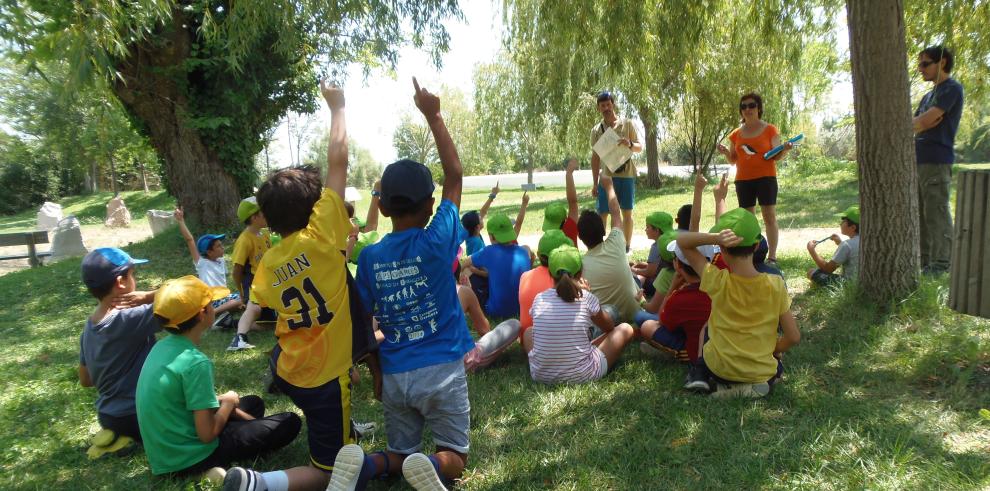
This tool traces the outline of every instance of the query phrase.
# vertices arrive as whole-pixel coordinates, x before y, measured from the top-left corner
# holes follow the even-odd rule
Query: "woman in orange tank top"
[[[719,143],[718,149],[730,164],[737,164],[735,183],[739,206],[755,214],[755,205],[759,203],[764,222],[769,249],[767,261],[775,263],[779,232],[775,211],[777,194],[776,161],[783,159],[793,146],[788,142],[784,150],[769,160],[763,158],[763,154],[781,144],[781,140],[777,127],[762,120],[763,112],[763,100],[757,93],[749,93],[741,96],[739,110],[742,120],[740,127],[731,132],[728,137],[732,144],[729,148]]]

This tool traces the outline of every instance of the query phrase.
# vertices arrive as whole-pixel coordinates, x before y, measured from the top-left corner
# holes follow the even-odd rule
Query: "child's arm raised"
[[[728,193],[728,189],[727,174],[723,174],[719,182],[714,188],[713,192],[715,204],[715,220],[716,222],[727,209],[726,200]]]
[[[200,255],[198,251],[193,237],[186,225],[184,219],[184,213],[181,207],[177,207],[174,212],[174,216],[178,224],[180,232],[186,243],[191,257],[194,264],[198,263],[200,259]]]
[[[479,219],[481,223],[484,223],[488,212],[494,200],[497,196],[500,191],[499,182],[497,181],[495,186],[492,188],[490,193],[487,199],[479,211]]]
[[[440,101],[439,97],[420,87],[414,76],[413,81],[415,91],[414,100],[417,107],[425,117],[435,140],[438,153],[444,173],[444,178],[442,192],[442,198],[450,201],[459,209],[462,191],[463,169],[455,146],[446,127],[440,111]]]
[[[514,227],[515,232],[518,237],[522,227],[525,217],[527,209],[530,199],[528,196],[528,191],[524,191],[524,194],[521,201],[521,206],[516,219]]]
[[[774,352],[774,356],[779,357],[780,354],[787,351],[792,347],[800,342],[801,335],[792,312],[789,310],[779,316],[779,321],[782,331],[782,336],[777,340]]]
[[[695,175],[694,189],[692,207],[689,226],[689,231],[694,232],[699,232],[702,207],[702,197],[704,188],[706,187],[708,183],[700,169]]]
[[[381,183],[380,179],[374,183],[371,200],[366,218],[365,225],[362,230],[364,232],[376,231],[378,226]]]
[[[680,232],[676,240],[678,245],[683,252],[690,265],[698,274],[699,278],[703,276],[708,261],[704,255],[697,250],[697,247],[704,245],[718,245],[724,249],[736,246],[740,243],[742,239],[738,237],[730,230],[726,229],[717,234],[710,233],[690,232]]]
[[[607,194],[608,200],[608,206],[612,224],[612,228],[623,229],[623,221],[619,206],[618,200],[615,193],[613,185],[612,178],[603,174],[600,178],[600,183]]]
[[[574,158],[570,158],[567,162],[565,177],[566,189],[566,195],[568,206],[568,217],[577,222],[579,215],[579,208],[573,173],[578,169],[578,161]]]
[[[327,158],[327,166],[324,186],[333,190],[343,199],[345,192],[348,161],[348,150],[344,106],[345,108],[345,97],[342,89],[325,83],[325,81],[321,81],[320,90],[331,112],[331,122]]]

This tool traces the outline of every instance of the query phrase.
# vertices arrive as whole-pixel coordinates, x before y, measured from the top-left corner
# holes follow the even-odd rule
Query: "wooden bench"
[[[28,250],[27,254],[0,256],[0,260],[29,259],[29,263],[32,268],[40,266],[42,258],[51,256],[51,251],[38,252],[36,248],[36,244],[45,244],[49,243],[48,232],[44,231],[34,231],[30,232],[20,232],[0,234],[0,247],[19,246],[27,246]]]

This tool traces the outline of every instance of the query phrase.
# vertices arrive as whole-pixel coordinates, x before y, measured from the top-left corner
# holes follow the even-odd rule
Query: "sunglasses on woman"
[[[752,102],[748,103],[740,103],[739,108],[740,110],[753,109],[758,108],[759,105],[755,102]]]

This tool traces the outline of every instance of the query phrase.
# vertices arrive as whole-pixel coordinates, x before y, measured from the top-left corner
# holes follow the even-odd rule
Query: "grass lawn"
[[[785,358],[785,381],[764,401],[717,401],[681,391],[685,367],[641,355],[635,344],[607,378],[585,386],[545,386],[531,382],[521,349],[516,346],[494,367],[469,377],[472,407],[472,452],[461,489],[722,489],[783,488],[830,489],[975,489],[990,486],[990,422],[980,416],[980,409],[990,407],[990,322],[946,310],[947,279],[924,279],[917,293],[881,314],[850,286],[840,290],[804,289],[803,271],[812,265],[806,255],[784,255],[779,259],[790,285],[800,291],[792,304],[804,339]],[[97,427],[94,408],[95,390],[80,387],[76,378],[80,330],[95,304],[80,283],[79,258],[0,276],[0,378],[4,383],[0,398],[0,489],[213,489],[209,484],[151,477],[144,454],[89,461],[83,452]],[[832,213],[856,200],[855,170],[847,164],[809,164],[808,169],[790,168],[782,178],[782,202],[800,203],[807,211],[782,209],[782,226],[832,227]],[[275,343],[271,332],[254,334],[251,341],[262,348],[233,354],[225,352],[231,333],[210,332],[200,348],[215,362],[217,390],[263,395],[267,348]],[[178,234],[153,238],[128,248],[133,255],[153,260],[138,269],[138,288],[151,289],[167,278],[194,273]],[[384,446],[382,408],[372,397],[370,379],[362,367],[363,381],[353,389],[354,418],[379,423],[379,433],[362,443],[368,451]],[[640,194],[639,210],[663,209],[672,212],[689,199],[686,185]],[[248,465],[266,470],[305,464],[307,452],[304,433],[286,449]],[[537,233],[546,201],[564,197],[561,189],[535,192],[526,231]],[[265,396],[273,411],[294,410],[288,397]],[[466,193],[463,208],[479,207],[488,192]],[[371,489],[409,489],[403,482],[374,482]],[[496,206],[518,202],[518,192],[504,191]],[[75,203],[83,210],[104,205],[101,196],[89,204]]]
[[[75,215],[82,225],[102,224],[106,217],[106,204],[113,196],[113,192],[101,192],[93,194],[69,197],[59,200],[64,216]],[[147,222],[146,212],[151,209],[172,210],[175,206],[175,200],[164,191],[154,191],[147,193],[140,191],[128,191],[120,193],[132,217],[132,222]],[[23,211],[15,215],[0,217],[0,233],[19,231],[33,230],[36,224],[37,209]]]

